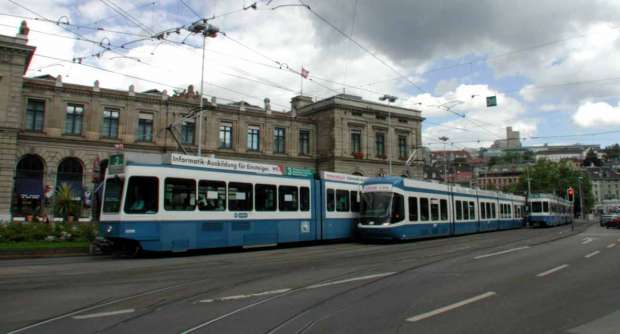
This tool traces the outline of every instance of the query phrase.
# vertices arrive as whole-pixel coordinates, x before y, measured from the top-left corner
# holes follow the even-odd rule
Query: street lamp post
[[[392,174],[392,137],[391,114],[391,110],[388,110],[388,165],[388,175],[391,176]],[[380,97],[379,100],[382,101],[387,101],[389,106],[389,103],[394,103],[397,99],[397,97],[385,94],[385,95]]]
[[[444,182],[448,183],[447,176],[447,167],[448,161],[446,144],[449,139],[448,137],[444,136],[437,138],[442,141],[443,141],[444,145]]]
[[[188,28],[188,32],[189,31],[196,34],[201,33],[203,36],[202,61],[201,68],[200,93],[199,109],[198,118],[199,116],[198,125],[198,144],[197,153],[200,157],[202,154],[202,131],[203,115],[204,103],[203,99],[204,89],[204,75],[205,57],[206,37],[216,37],[219,30],[217,27],[207,23],[207,19],[202,19],[192,23]]]
[[[580,175],[577,179],[578,181],[579,194],[580,204],[580,218],[583,220],[585,216],[584,217],[583,199],[582,186],[581,182],[582,178]]]

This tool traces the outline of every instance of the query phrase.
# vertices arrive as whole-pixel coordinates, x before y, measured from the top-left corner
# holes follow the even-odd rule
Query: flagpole
[[[300,75],[300,96],[303,95],[303,81],[304,79],[303,74],[304,68],[302,64]]]

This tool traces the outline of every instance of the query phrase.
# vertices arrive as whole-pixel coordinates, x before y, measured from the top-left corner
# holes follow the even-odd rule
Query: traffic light
[[[568,200],[572,202],[574,199],[574,189],[571,187],[569,187],[567,191],[568,196]]]

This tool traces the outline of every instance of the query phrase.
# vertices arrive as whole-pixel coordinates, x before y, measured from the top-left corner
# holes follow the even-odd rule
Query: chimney
[[[129,96],[135,96],[135,87],[133,84],[129,86],[128,93]]]
[[[99,84],[100,86],[99,80],[95,80],[93,88],[93,91],[98,92],[100,91]]]
[[[26,40],[28,39],[29,30],[30,30],[28,26],[27,27],[27,23],[24,19],[21,23],[17,33],[16,37]]]
[[[246,110],[245,106],[245,102],[244,101],[240,101],[239,104],[239,109],[240,111],[244,111]]]
[[[271,115],[272,112],[271,107],[270,100],[269,98],[265,98],[264,101],[264,107],[266,114]]]
[[[213,107],[217,107],[217,100],[215,96],[212,96],[211,99],[211,103]]]
[[[62,77],[63,76],[59,75],[56,77],[55,86],[58,87],[62,87],[63,85],[62,81]]]
[[[164,101],[168,100],[168,96],[169,98],[167,90],[163,90],[162,95],[162,101]]]
[[[302,108],[313,103],[312,98],[308,96],[299,95],[294,97],[291,100],[291,114],[292,118],[297,116],[297,111]]]

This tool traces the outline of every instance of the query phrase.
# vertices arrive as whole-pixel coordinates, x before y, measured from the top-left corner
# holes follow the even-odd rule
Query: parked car
[[[620,216],[618,216],[613,219],[607,222],[605,226],[607,227],[605,228],[620,228]]]
[[[600,226],[606,226],[607,222],[609,222],[620,216],[620,211],[615,211],[617,212],[611,212],[604,214],[603,213],[600,217]]]

